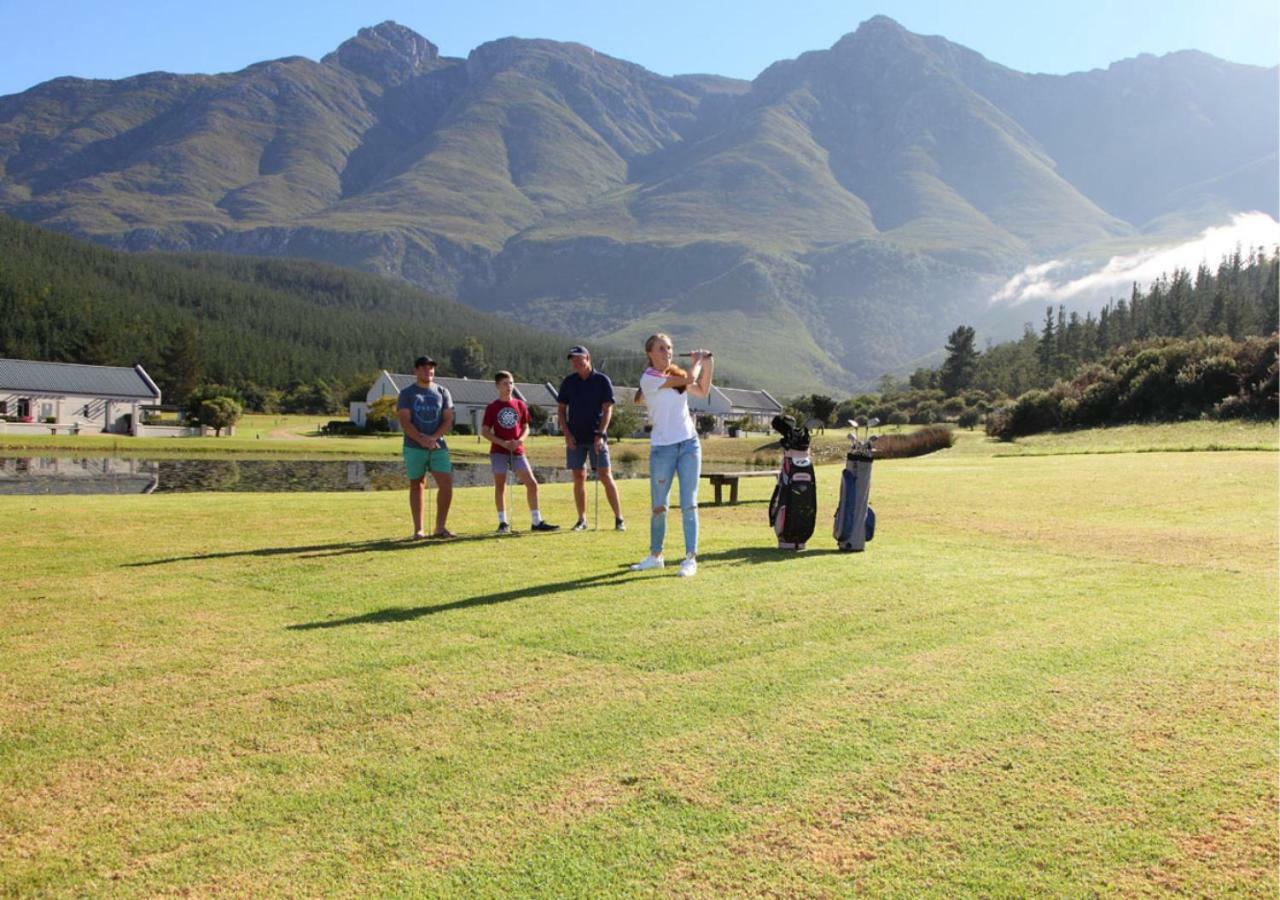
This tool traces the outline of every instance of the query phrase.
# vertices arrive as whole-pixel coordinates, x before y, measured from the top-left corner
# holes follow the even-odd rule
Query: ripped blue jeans
[[[697,494],[701,460],[701,445],[696,437],[678,443],[651,447],[650,460],[651,510],[662,509],[662,512],[651,511],[650,548],[653,555],[661,555],[666,534],[667,506],[673,477],[678,475],[680,486],[679,492],[686,556],[697,552],[698,530]]]

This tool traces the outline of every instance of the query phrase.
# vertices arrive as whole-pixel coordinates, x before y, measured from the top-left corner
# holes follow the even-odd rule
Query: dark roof
[[[765,391],[761,390],[742,389],[719,387],[720,392],[727,398],[735,410],[757,410],[761,412],[781,412],[782,408],[780,403]]]
[[[475,405],[485,405],[498,398],[494,382],[489,378],[471,379],[439,376],[434,379],[435,383],[447,389],[455,404]],[[388,373],[397,390],[401,390],[416,381],[416,375],[412,374]]]
[[[527,404],[545,407],[555,407],[557,403],[555,390],[549,385],[545,383],[517,383],[513,386],[519,395]]]
[[[127,399],[160,400],[161,393],[141,366],[117,367],[0,359],[0,390],[11,392],[29,392],[33,394],[57,396],[76,395]]]

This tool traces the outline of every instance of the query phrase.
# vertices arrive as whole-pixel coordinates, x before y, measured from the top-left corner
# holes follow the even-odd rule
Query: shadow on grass
[[[505,540],[510,538],[493,534],[481,534],[455,537],[447,540],[433,539],[387,539],[370,541],[271,547],[173,557],[120,564],[122,568],[146,567],[192,561],[203,561],[243,557],[295,556],[300,559],[308,559],[376,552],[412,550],[494,539]]]
[[[707,562],[734,562],[752,564],[761,564],[794,561],[797,557],[822,556],[835,554],[848,555],[836,548],[816,548],[812,547],[799,551],[781,549],[776,547],[742,547],[710,553],[698,552],[698,560],[700,565]]]
[[[352,625],[394,623],[412,621],[423,617],[442,613],[561,593],[593,585],[606,585],[631,581],[635,578],[625,565],[622,569],[586,577],[480,595],[443,603],[413,607],[391,607],[351,617],[303,623],[287,626],[287,630],[297,631],[334,628]]]
[[[585,587],[631,583],[642,577],[632,572],[627,565],[619,569],[594,575],[475,596],[442,603],[412,607],[391,607],[349,617],[288,625],[286,630],[297,631],[333,628],[354,625],[408,622],[431,615],[562,593]],[[799,553],[774,547],[744,547],[698,555],[699,563],[718,562],[755,564],[787,562],[798,556],[823,556],[842,553],[836,548],[808,549]],[[650,578],[663,576],[650,574]]]

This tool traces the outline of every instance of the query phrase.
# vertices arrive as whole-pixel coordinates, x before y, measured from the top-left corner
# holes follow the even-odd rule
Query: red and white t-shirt
[[[530,416],[527,405],[520,399],[513,397],[510,401],[496,400],[487,405],[483,418],[482,425],[491,429],[496,437],[505,440],[514,440],[520,437],[530,422]],[[506,448],[491,443],[490,453],[505,454],[510,452]],[[524,448],[522,444],[514,451],[515,455],[524,455]]]

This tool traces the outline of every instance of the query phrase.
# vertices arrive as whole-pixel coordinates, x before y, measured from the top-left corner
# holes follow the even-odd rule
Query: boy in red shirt
[[[508,470],[512,471],[526,488],[528,503],[531,513],[533,531],[555,531],[560,528],[542,520],[538,506],[538,484],[525,456],[523,442],[530,432],[530,417],[527,405],[520,399],[513,397],[514,381],[511,372],[500,371],[494,376],[499,398],[486,406],[480,434],[491,442],[490,453],[491,468],[495,484],[495,501],[499,519],[498,534],[510,534],[511,530],[505,506],[505,489]]]

